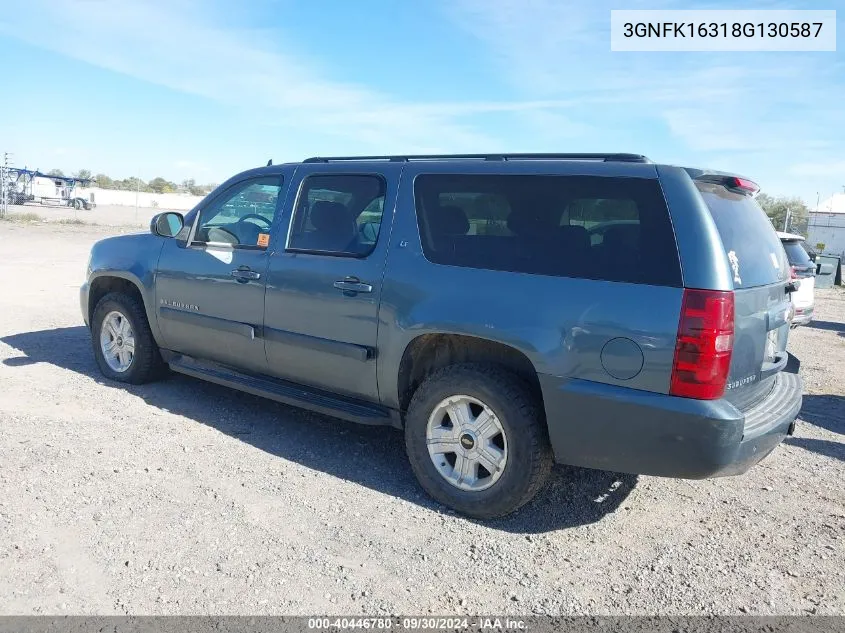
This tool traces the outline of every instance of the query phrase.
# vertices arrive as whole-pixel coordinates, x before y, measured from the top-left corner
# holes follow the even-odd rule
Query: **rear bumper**
[[[742,474],[765,457],[792,431],[802,403],[802,380],[797,374],[782,372],[776,377],[772,392],[765,399],[743,414],[727,401],[705,401],[688,399],[579,380],[569,380],[540,375],[550,438],[557,462],[610,471],[693,479]]]

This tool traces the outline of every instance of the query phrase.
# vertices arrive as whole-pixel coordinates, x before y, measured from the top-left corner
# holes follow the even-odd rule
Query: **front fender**
[[[159,344],[162,339],[157,322],[154,300],[155,294],[154,290],[155,274],[165,238],[143,233],[118,236],[99,241],[92,248],[88,274],[89,316],[93,309],[98,293],[99,282],[108,278],[125,280],[133,284],[139,291],[154,338]]]

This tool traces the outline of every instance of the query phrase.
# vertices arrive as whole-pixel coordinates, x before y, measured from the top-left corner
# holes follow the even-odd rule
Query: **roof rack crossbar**
[[[651,163],[648,158],[640,154],[620,153],[506,153],[502,154],[441,154],[419,155],[391,155],[312,157],[305,159],[303,163],[315,163],[367,161],[378,161],[401,162],[433,160],[464,159],[491,161],[524,160],[591,160],[609,162],[620,162]]]

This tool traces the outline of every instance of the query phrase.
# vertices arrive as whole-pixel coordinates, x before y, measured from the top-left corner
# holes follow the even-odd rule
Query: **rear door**
[[[730,373],[728,378],[725,398],[741,410],[749,408],[767,396],[773,388],[775,377],[787,364],[786,346],[789,332],[790,296],[786,289],[789,278],[789,264],[779,238],[770,221],[755,200],[748,194],[729,190],[721,183],[695,182],[709,209],[718,229],[730,266],[733,278],[736,314],[734,343]]]
[[[299,167],[292,185],[296,192],[291,210],[285,212],[284,221],[290,226],[287,241],[274,250],[269,259],[264,320],[264,333],[269,373],[281,378],[371,401],[378,401],[376,369],[379,304],[390,230],[401,168],[395,165],[382,165],[378,170],[362,165],[315,164]]]

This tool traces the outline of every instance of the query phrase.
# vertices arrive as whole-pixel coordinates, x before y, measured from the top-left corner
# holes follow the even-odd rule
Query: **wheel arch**
[[[405,348],[399,366],[397,381],[398,399],[401,411],[405,412],[415,391],[428,375],[445,366],[462,363],[483,363],[495,365],[523,379],[536,399],[540,410],[544,411],[543,398],[538,375],[533,363],[524,353],[509,345],[496,341],[470,335],[447,333],[423,333],[410,341]]]
[[[98,302],[106,295],[113,292],[119,292],[130,295],[140,301],[147,315],[148,321],[151,325],[155,322],[150,312],[150,307],[145,299],[141,282],[129,273],[119,273],[112,271],[92,278],[89,283],[87,313],[89,325],[93,322],[93,314]]]

